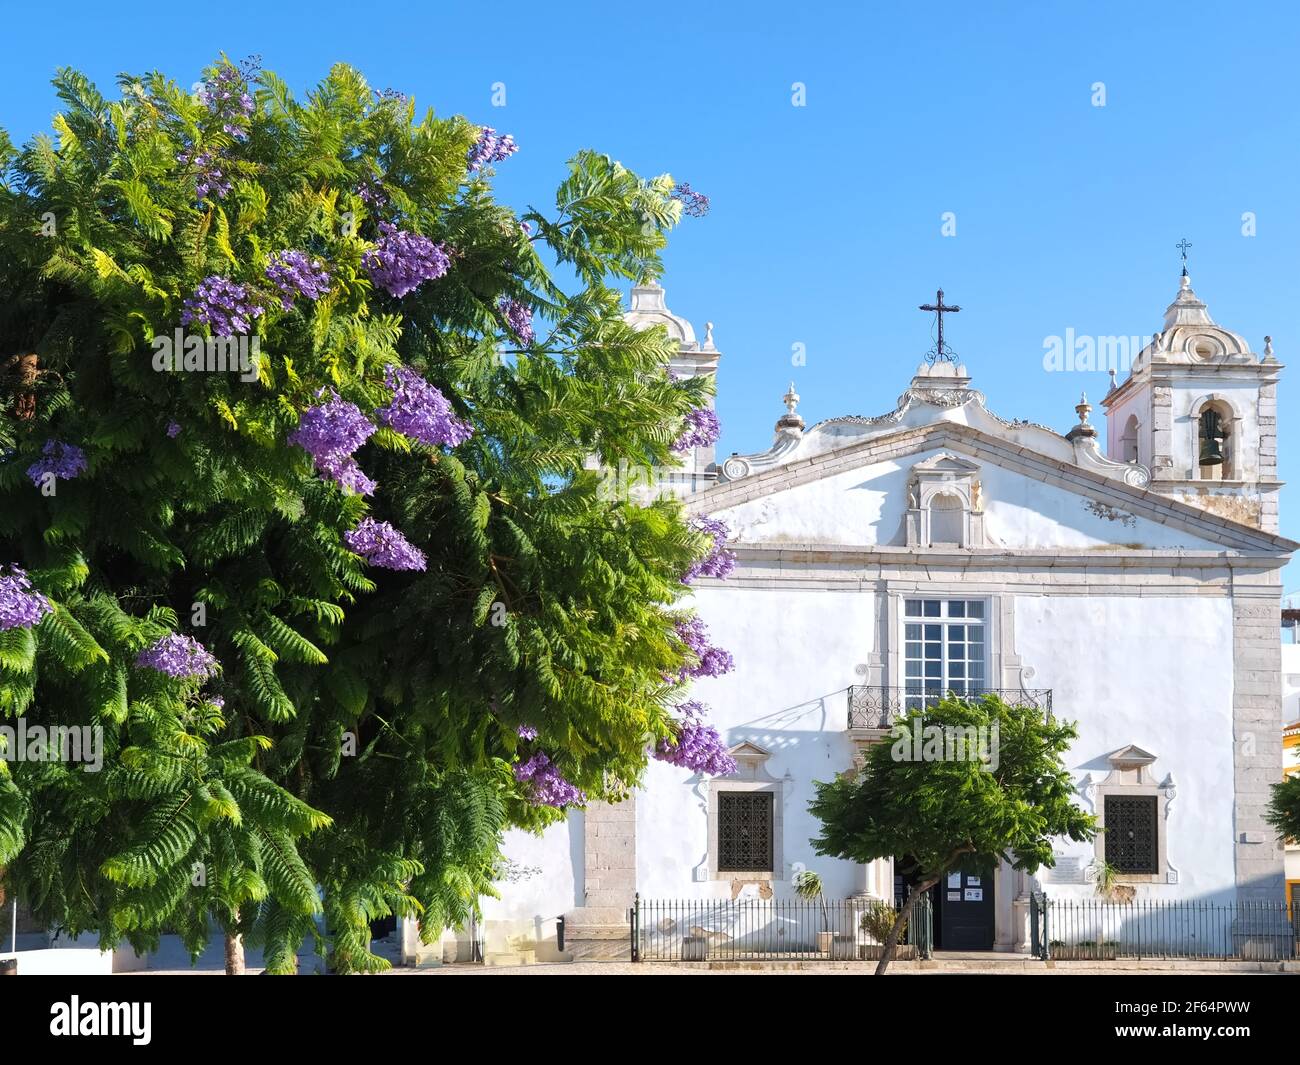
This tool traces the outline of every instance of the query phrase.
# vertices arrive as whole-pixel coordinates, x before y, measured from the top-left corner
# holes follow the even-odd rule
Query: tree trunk
[[[875,975],[883,975],[892,957],[904,924],[910,917],[915,904],[925,891],[940,881],[941,875],[913,886],[888,935],[882,953],[881,958],[875,971]]]
[[[225,975],[245,975],[245,965],[244,948],[241,935],[226,932],[225,939]]]

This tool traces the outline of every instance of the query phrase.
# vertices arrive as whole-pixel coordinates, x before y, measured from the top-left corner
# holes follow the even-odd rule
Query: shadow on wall
[[[907,541],[906,532],[907,498],[903,483],[904,471],[900,469],[881,470],[874,476],[851,486],[850,491],[873,491],[881,494],[883,498],[880,509],[875,519],[867,523],[866,527],[874,534],[867,538],[862,546],[905,546]]]

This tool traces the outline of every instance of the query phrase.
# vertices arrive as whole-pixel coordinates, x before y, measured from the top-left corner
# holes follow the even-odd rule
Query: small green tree
[[[1283,838],[1292,841],[1300,841],[1300,774],[1295,774],[1272,786],[1272,794],[1269,807],[1265,817],[1269,824],[1276,828]]]
[[[1058,836],[1081,842],[1095,834],[1095,820],[1071,802],[1072,782],[1061,757],[1077,734],[1074,724],[1055,721],[1033,707],[1012,706],[994,695],[975,699],[946,697],[935,705],[904,716],[894,728],[891,741],[871,747],[861,773],[817,784],[817,796],[809,806],[824,828],[812,843],[818,853],[864,863],[881,858],[910,856],[915,863],[915,882],[887,937],[876,974],[884,973],[911,909],[924,892],[961,865],[990,867],[1000,860],[1031,873],[1053,863],[1052,840]]]

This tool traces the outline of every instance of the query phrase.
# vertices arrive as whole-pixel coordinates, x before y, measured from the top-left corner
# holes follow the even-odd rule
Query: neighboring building
[[[1294,907],[1300,907],[1300,840],[1285,842],[1285,870],[1287,903],[1293,907],[1293,915],[1297,912]],[[1300,774],[1300,720],[1296,720],[1283,727],[1284,778]]]
[[[1109,832],[1090,844],[1060,843],[1055,868],[1031,877],[1003,865],[969,901],[938,900],[939,945],[1025,949],[1028,894],[1043,887],[1055,898],[1093,897],[1089,866],[1104,857],[1143,900],[1282,900],[1284,851],[1262,816],[1281,767],[1280,571],[1298,545],[1279,536],[1275,389],[1281,368],[1268,344],[1256,355],[1242,337],[1215,324],[1185,275],[1160,331],[1102,402],[1108,425],[1096,429],[1085,397],[1068,433],[992,414],[964,368],[941,357],[921,366],[891,409],[875,416],[836,416],[806,429],[792,386],[769,449],[717,462],[710,449],[693,454],[672,485],[690,511],[726,520],[739,565],[729,581],[698,580],[693,599],[716,644],[734,653],[735,672],[694,685],[740,766],[733,776],[706,779],[654,761],[633,800],[574,812],[539,838],[512,832],[506,850],[521,873],[484,907],[489,951],[512,935],[554,952],[554,917],[567,913],[567,948],[579,957],[627,953],[626,913],[635,893],[656,898],[789,897],[791,874],[804,864],[821,872],[829,896],[892,899],[901,888],[891,859],[859,865],[816,857],[807,841],[819,831],[808,810],[814,782],[845,772],[920,692],[996,690],[1079,723],[1080,737],[1067,758],[1082,806],[1098,815]],[[720,355],[666,308],[662,288],[634,288],[632,322],[665,325],[681,345],[678,373],[715,372]],[[889,378],[889,366],[878,360],[870,380]]]

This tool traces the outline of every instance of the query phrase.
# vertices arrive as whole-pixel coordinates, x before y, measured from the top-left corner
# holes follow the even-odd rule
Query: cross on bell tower
[[[930,365],[940,360],[956,363],[956,354],[949,348],[945,347],[943,317],[944,313],[956,313],[962,309],[956,305],[945,305],[943,300],[944,294],[943,289],[938,289],[936,303],[920,305],[919,310],[935,313],[937,321],[937,343],[935,349],[928,353],[926,357]]]

